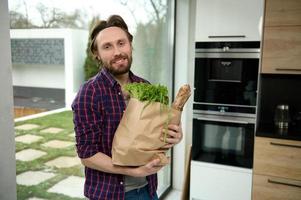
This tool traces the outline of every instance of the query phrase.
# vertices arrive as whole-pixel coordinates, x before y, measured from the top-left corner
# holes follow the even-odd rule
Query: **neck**
[[[114,76],[115,80],[122,86],[123,86],[130,82],[129,79],[129,72],[121,75]]]

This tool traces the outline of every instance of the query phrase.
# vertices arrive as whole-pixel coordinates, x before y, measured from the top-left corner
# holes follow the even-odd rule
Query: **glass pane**
[[[81,43],[82,50],[87,48],[89,23],[95,18],[106,19],[113,14],[121,15],[129,26],[129,30],[134,35],[133,46],[133,60],[132,71],[154,84],[161,84],[167,86],[170,92],[170,100],[172,95],[173,53],[173,46],[174,0],[142,0],[138,1],[122,0],[85,0],[9,0],[10,20],[11,29],[40,29],[57,28],[53,35],[47,35],[31,37],[16,37],[12,36],[11,40],[15,106],[20,105],[29,107],[41,105],[42,111],[55,109],[68,106],[74,95],[83,81],[83,67],[81,63],[86,55],[77,47],[75,52],[78,63],[73,63],[73,72],[69,73],[64,68],[70,62],[66,57],[70,54],[70,49],[66,47],[70,41],[63,40],[57,35],[60,33],[59,29],[66,28],[78,31],[84,30],[85,34],[75,36],[75,41]],[[158,193],[159,197],[171,184],[171,165],[168,165],[158,173]],[[64,129],[64,134],[72,133],[73,126],[69,124],[57,124],[52,121],[47,121],[49,127],[58,126]],[[23,172],[23,163],[17,161],[17,175]],[[19,186],[18,195],[21,196],[32,189],[21,190],[23,186]],[[18,143],[16,148],[18,152],[24,149],[23,143]],[[76,169],[76,175],[84,176],[81,169]],[[26,144],[26,148],[41,147],[38,145]],[[71,121],[72,116],[69,112],[65,117]],[[60,170],[60,175],[68,174],[66,170]],[[36,169],[26,164],[26,170]],[[44,166],[43,162],[37,162],[36,166]],[[23,132],[19,132],[17,136],[22,136]],[[76,157],[74,150],[71,155]],[[70,80],[66,78],[72,75]],[[75,138],[71,135],[70,140]],[[172,153],[168,152],[169,157]]]

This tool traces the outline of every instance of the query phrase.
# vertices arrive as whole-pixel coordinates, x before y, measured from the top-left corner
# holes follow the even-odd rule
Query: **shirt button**
[[[119,93],[118,91],[118,95],[121,95],[120,91]]]
[[[121,180],[120,185],[123,185],[123,182]]]

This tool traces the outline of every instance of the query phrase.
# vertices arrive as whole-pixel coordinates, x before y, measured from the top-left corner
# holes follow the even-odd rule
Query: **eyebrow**
[[[102,47],[108,45],[112,45],[110,44],[117,42],[115,43],[128,41],[125,39],[127,38],[122,38],[115,41],[111,42],[106,42],[101,45]]]

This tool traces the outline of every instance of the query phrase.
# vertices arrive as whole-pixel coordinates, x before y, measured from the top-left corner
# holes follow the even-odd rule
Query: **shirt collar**
[[[104,76],[105,77],[105,81],[112,87],[113,87],[117,84],[119,83],[114,79],[114,78],[112,74],[104,67],[103,67],[100,74]],[[140,82],[137,76],[134,75],[132,71],[129,71],[129,76],[130,82]]]

